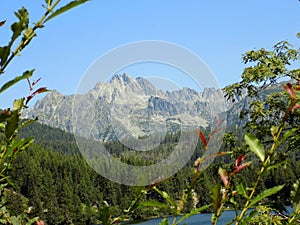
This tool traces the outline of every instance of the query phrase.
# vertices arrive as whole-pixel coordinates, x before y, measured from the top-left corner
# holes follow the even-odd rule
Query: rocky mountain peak
[[[117,83],[125,85],[133,81],[134,80],[129,74],[123,73],[122,75],[118,74],[115,74],[111,80],[110,81],[111,84],[113,84]]]
[[[88,138],[100,138],[103,142],[114,139],[114,131],[118,130],[114,126],[122,128],[119,135],[126,137],[125,133],[128,132],[134,137],[143,137],[149,133],[149,124],[152,124],[156,131],[163,130],[168,120],[168,127],[175,129],[182,127],[188,129],[197,126],[205,127],[210,123],[212,110],[216,114],[227,109],[227,104],[220,94],[223,93],[219,90],[213,89],[206,89],[202,94],[190,88],[185,88],[170,92],[165,92],[156,89],[154,85],[148,80],[142,77],[134,78],[125,73],[121,75],[117,73],[108,83],[98,82],[92,90],[85,94],[68,96],[65,96],[56,91],[51,92],[44,98],[38,101],[34,107],[32,107],[25,112],[25,117],[30,118],[40,115],[40,122],[44,123],[51,126],[60,128],[69,132],[73,132],[74,123],[74,119],[81,122],[76,124],[76,132],[83,136],[91,133],[89,129],[97,129],[97,136]],[[84,121],[89,118],[88,122]]]

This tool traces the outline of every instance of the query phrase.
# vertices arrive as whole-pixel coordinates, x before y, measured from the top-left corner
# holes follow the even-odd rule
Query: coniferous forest
[[[35,123],[20,131],[20,137],[27,138],[31,136],[35,136],[35,142],[28,150],[21,153],[14,162],[10,173],[11,179],[15,181],[15,187],[6,189],[5,196],[8,203],[7,208],[16,214],[21,214],[30,207],[30,215],[40,217],[48,224],[92,224],[101,220],[99,210],[105,201],[111,208],[111,213],[116,217],[122,214],[122,211],[127,209],[139,191],[139,187],[132,187],[118,184],[104,178],[95,172],[85,161],[78,150],[73,136],[58,129]],[[287,165],[278,168],[266,174],[264,179],[259,188],[260,190],[286,183],[285,188],[278,193],[268,199],[268,204],[281,210],[290,203],[290,193],[294,181],[298,179],[300,174],[299,149],[289,151]],[[193,190],[197,200],[189,197],[182,212],[187,212],[195,207],[209,204],[211,200],[210,192],[215,183],[220,183],[218,172],[219,166],[231,160],[227,158],[216,160],[199,178]],[[200,140],[194,155],[186,166],[173,177],[160,185],[160,189],[166,192],[175,199],[180,199],[193,174],[193,163],[204,150]],[[136,210],[132,215],[132,219],[139,220],[173,214],[168,206],[154,209],[146,206]],[[249,185],[254,180],[258,169],[259,161],[255,161],[238,175]],[[123,155],[125,161],[137,165],[143,165],[143,158],[135,158],[128,149],[128,155]],[[144,197],[144,201],[157,201],[165,204],[165,199],[153,191]],[[159,151],[170,151],[169,147],[177,138],[175,134],[165,139],[169,140],[160,147]],[[118,142],[106,145],[113,154],[119,155],[122,148]],[[213,208],[208,208],[205,212],[211,212]],[[241,198],[239,204],[244,203]]]

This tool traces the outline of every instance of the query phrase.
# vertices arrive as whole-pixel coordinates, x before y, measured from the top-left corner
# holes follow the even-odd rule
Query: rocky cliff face
[[[111,81],[107,83],[98,82],[93,89],[86,93],[81,95],[77,94],[65,96],[56,91],[51,92],[44,98],[38,101],[35,106],[27,110],[24,114],[26,118],[30,118],[38,116],[40,122],[55,127],[62,129],[68,132],[76,133],[82,136],[103,141],[111,140],[117,137],[126,139],[135,138],[142,138],[161,133],[174,132],[183,129],[192,129],[196,127],[205,127],[209,125],[214,117],[219,113],[227,110],[229,106],[224,99],[222,91],[212,88],[207,88],[200,92],[187,88],[170,92],[165,92],[161,90],[157,90],[149,81],[143,78],[133,78],[126,74],[121,75],[115,75]]]

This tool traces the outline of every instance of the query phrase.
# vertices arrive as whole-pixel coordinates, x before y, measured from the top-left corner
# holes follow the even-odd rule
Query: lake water
[[[199,214],[192,216],[189,218],[183,221],[181,224],[193,225],[211,225],[211,213],[202,213],[204,214]],[[224,225],[234,218],[235,216],[235,211],[231,210],[225,210],[222,215],[219,219],[217,224],[220,225]],[[158,225],[162,219],[163,218],[156,218],[158,219],[153,219],[136,224],[138,225]],[[288,213],[292,213],[293,210],[292,207],[288,206],[287,209]],[[174,217],[169,217],[169,223],[170,225]]]
[[[199,214],[192,216],[189,218],[185,220],[184,220],[182,224],[193,225],[211,225],[211,215],[213,215],[209,213],[205,213],[203,214]],[[223,225],[227,223],[233,218],[235,217],[235,212],[230,210],[226,211],[224,211],[222,215],[219,219],[218,223],[219,225]],[[158,218],[156,219],[152,219],[147,221],[141,222],[143,223],[138,223],[138,225],[158,225],[162,219],[163,218]],[[174,217],[169,217],[169,223],[170,225]]]

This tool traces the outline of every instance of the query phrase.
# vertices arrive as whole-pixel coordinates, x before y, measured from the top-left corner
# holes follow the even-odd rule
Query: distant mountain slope
[[[68,153],[79,153],[78,147],[76,143],[76,141],[73,134],[69,133],[66,132],[58,128],[54,128],[44,124],[42,124],[38,122],[34,122],[34,123],[24,127],[18,133],[21,138],[34,138],[35,142],[36,143],[43,146],[47,149],[49,148],[55,151],[58,151],[65,154]]]
[[[201,92],[197,92],[193,89],[185,88],[171,92],[158,90],[147,80],[143,78],[133,78],[126,74],[121,75],[115,75],[111,81],[107,83],[98,82],[94,88],[87,93],[65,96],[54,90],[44,98],[40,100],[31,108],[24,113],[25,118],[32,118],[38,116],[40,122],[69,132],[74,132],[82,136],[103,141],[118,139],[144,138],[159,133],[177,132],[180,129],[188,129],[198,127],[207,127],[218,113],[226,111],[229,105],[224,99],[222,91],[212,88],[206,88]]]

